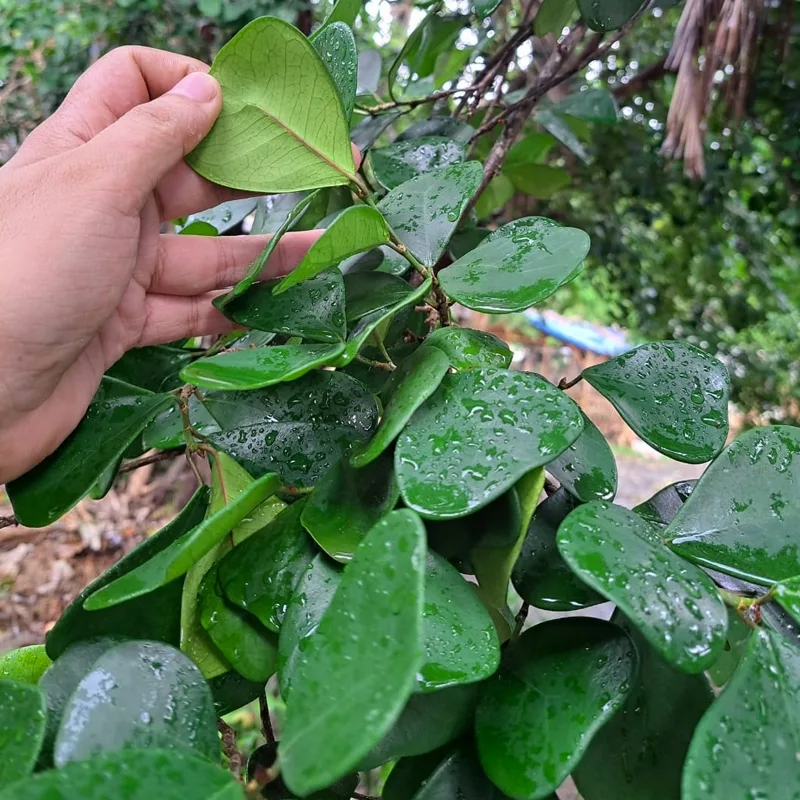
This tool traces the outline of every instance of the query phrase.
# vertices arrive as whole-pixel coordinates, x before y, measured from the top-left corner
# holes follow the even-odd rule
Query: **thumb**
[[[191,73],[179,81],[170,91],[151,101],[133,108],[91,140],[87,146],[94,160],[106,165],[114,164],[113,169],[101,171],[105,176],[114,175],[114,189],[124,193],[127,203],[134,203],[137,214],[162,178],[192,150],[210,130],[220,112],[222,104],[221,90],[217,80],[207,73],[198,71]]]

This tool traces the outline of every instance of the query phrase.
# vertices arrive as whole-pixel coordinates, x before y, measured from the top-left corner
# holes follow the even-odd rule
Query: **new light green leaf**
[[[300,661],[295,670],[280,745],[280,761],[285,782],[294,793],[304,795],[324,787],[351,771],[388,731],[410,696],[421,661],[421,625],[423,606],[425,557],[425,530],[419,517],[408,509],[391,512],[367,534],[347,567],[329,608],[300,653]]]
[[[23,683],[37,684],[41,676],[50,665],[51,661],[46,652],[44,645],[32,645],[19,648],[0,655],[0,679],[8,679]]]
[[[199,173],[215,183],[234,188],[268,194],[347,184],[355,180],[355,167],[349,140],[349,132],[339,92],[325,65],[304,35],[290,24],[274,17],[261,17],[248,24],[221,49],[211,66],[211,73],[221,84],[223,95],[223,108],[211,132],[187,157],[188,163]]]
[[[527,217],[507,224],[493,233],[473,250],[442,271],[439,276],[442,287],[447,294],[469,308],[488,313],[508,313],[523,310],[546,299],[560,286],[574,278],[580,270],[590,247],[589,235],[578,229],[564,227],[544,217]]]
[[[389,243],[391,236],[386,221],[381,213],[372,207],[362,205],[345,209],[314,243],[303,258],[299,265],[280,282],[273,291],[277,296],[292,286],[316,275],[328,268],[353,255]]]

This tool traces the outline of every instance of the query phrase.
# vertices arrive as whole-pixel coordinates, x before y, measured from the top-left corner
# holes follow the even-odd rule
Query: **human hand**
[[[249,263],[262,251],[268,236],[207,237],[160,234],[160,224],[243,195],[207,182],[182,160],[209,131],[221,108],[220,87],[200,61],[147,48],[125,47],[113,51],[94,64],[76,83],[59,110],[31,134],[0,174],[0,484],[23,473],[56,449],[82,418],[105,371],[130,348],[169,342],[186,337],[225,332],[232,325],[210,304],[213,296],[241,279]],[[286,234],[270,259],[264,277],[285,273],[297,263],[318,234],[312,231]]]

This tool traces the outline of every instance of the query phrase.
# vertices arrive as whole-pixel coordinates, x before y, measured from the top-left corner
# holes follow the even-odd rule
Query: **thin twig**
[[[173,458],[182,454],[185,450],[184,446],[180,448],[159,452],[137,458],[123,464],[118,470],[119,474],[127,473],[147,465],[156,463]]]
[[[271,744],[277,742],[272,724],[266,695],[262,692],[259,697],[259,702],[260,716],[263,734],[267,742]]]
[[[558,389],[565,390],[571,388],[576,385],[583,380],[583,374],[581,373],[576,376],[576,377],[569,381],[565,378],[561,378],[557,386]]]
[[[379,362],[360,355],[356,355],[356,360],[373,368],[389,371],[393,371],[396,369],[396,365],[391,362]]]
[[[0,516],[0,529],[12,526],[16,526],[20,524],[15,516],[11,515],[12,516]]]
[[[217,722],[223,745],[223,749],[229,761],[229,768],[231,772],[237,779],[240,777],[244,760],[242,753],[238,749],[236,739],[236,732],[234,728],[220,718]]]
[[[523,601],[519,611],[515,617],[515,626],[510,639],[512,643],[516,641],[521,634],[525,623],[527,620],[530,609],[530,605],[527,601]]]

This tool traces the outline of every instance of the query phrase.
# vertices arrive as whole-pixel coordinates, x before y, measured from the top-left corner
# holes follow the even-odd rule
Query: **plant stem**
[[[373,368],[389,371],[393,371],[396,369],[396,365],[390,359],[386,362],[381,362],[373,360],[359,354],[356,356],[356,360]]]
[[[262,692],[259,696],[259,702],[260,716],[262,727],[262,731],[267,743],[273,744],[276,740],[272,724],[266,695]]]
[[[576,385],[583,380],[583,376],[581,372],[578,376],[573,379],[568,381],[566,378],[562,378],[559,382],[557,388],[564,390],[571,388]]]
[[[4,516],[0,517],[0,529],[12,526],[16,526],[20,524],[15,516],[11,515],[12,516]]]
[[[127,473],[147,465],[156,463],[173,458],[185,452],[185,448],[179,448],[171,450],[162,451],[134,459],[123,464],[118,470],[119,474]]]
[[[239,780],[244,760],[242,754],[238,749],[236,739],[236,733],[234,728],[220,718],[216,721],[221,735],[224,751],[229,760],[229,767],[232,774]]]
[[[530,604],[524,600],[515,618],[515,626],[511,636],[510,641],[513,644],[518,639],[522,632],[530,610]]]

